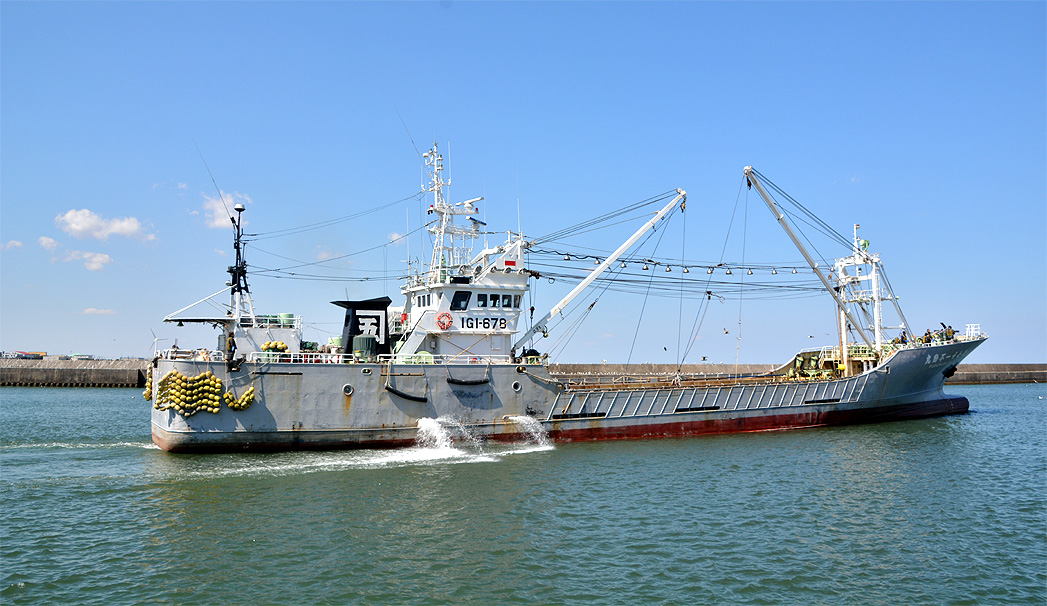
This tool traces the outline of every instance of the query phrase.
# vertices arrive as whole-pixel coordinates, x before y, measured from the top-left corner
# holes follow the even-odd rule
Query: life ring
[[[447,312],[443,312],[438,315],[437,320],[437,324],[440,329],[445,330],[449,329],[452,325],[453,321],[451,314]]]

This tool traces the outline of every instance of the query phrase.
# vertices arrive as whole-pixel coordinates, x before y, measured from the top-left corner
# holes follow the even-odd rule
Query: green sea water
[[[0,388],[0,604],[863,604],[1046,604],[1047,592],[1047,390],[1043,385],[955,386],[947,391],[970,398],[972,413],[963,416],[859,426],[645,441],[507,445],[432,442],[405,450],[225,455],[173,455],[154,448],[149,439],[149,406],[135,389]]]

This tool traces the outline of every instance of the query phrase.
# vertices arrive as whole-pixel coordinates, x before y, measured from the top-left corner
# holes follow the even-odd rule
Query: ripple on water
[[[461,440],[406,450],[252,455],[176,456],[153,449],[147,439],[147,411],[109,405],[90,395],[81,405],[119,425],[112,436],[83,440],[81,429],[35,428],[48,416],[46,396],[35,394],[39,418],[22,409],[12,418],[6,395],[1,406],[3,485],[0,598],[11,605],[56,602],[92,604],[339,603],[667,603],[779,604],[784,603],[906,604],[975,603],[1043,604],[1047,597],[1047,537],[1044,530],[1045,406],[1034,399],[1044,387],[1001,386],[961,392],[989,413],[903,423],[692,439],[564,445],[498,445]]]

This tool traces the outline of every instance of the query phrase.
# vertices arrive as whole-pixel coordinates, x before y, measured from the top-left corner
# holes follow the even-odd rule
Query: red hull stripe
[[[549,434],[551,440],[560,442],[579,441],[641,439],[778,430],[905,420],[966,413],[970,407],[966,398],[956,397],[917,403],[871,408],[813,411],[801,413],[654,423],[639,425],[607,426],[605,420],[587,420],[582,427],[578,422],[553,421]],[[161,449],[172,452],[196,452],[330,450],[365,448],[398,448],[414,445],[414,439],[368,439],[353,441],[342,438],[320,439],[310,438],[309,432],[277,432],[265,433],[245,432],[225,435],[223,441],[194,441],[192,434],[168,433],[153,427],[153,440]],[[486,437],[494,441],[518,442],[523,435],[516,433],[495,434]]]

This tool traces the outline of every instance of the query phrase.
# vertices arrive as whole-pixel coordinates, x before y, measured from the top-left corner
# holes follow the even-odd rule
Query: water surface
[[[405,450],[266,454],[174,455],[157,450],[148,439],[149,406],[135,389],[0,388],[0,564],[0,602],[11,604],[341,604],[364,603],[429,604],[783,604],[1044,604],[1047,600],[1047,410],[1044,385],[956,386],[948,390],[971,399],[970,415],[862,426],[645,441],[514,446],[435,440]]]

